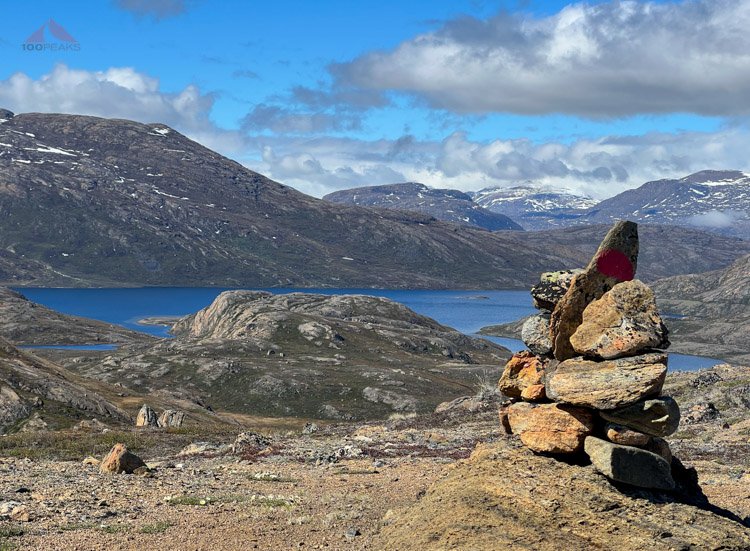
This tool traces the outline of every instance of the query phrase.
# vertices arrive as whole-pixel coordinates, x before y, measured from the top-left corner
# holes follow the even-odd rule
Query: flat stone
[[[543,384],[544,372],[544,362],[532,353],[528,351],[522,351],[513,355],[506,365],[502,375],[498,383],[499,390],[504,394],[510,397],[520,398],[523,390],[529,386]]]
[[[146,466],[142,459],[136,455],[128,451],[126,445],[117,442],[101,462],[100,469],[101,473],[126,473],[131,474],[138,468]]]
[[[566,293],[574,276],[583,271],[579,269],[577,270],[566,270],[541,273],[540,282],[531,288],[531,293],[534,307],[538,309],[550,312],[554,309],[557,303]]]
[[[622,221],[616,223],[608,233],[584,272],[575,276],[565,294],[556,305],[552,313],[550,323],[550,332],[554,356],[557,360],[565,360],[577,355],[570,342],[570,338],[581,323],[584,310],[593,301],[598,299],[618,283],[632,280],[636,271],[639,244],[638,240],[637,223]]]
[[[616,444],[640,447],[646,446],[651,440],[651,436],[614,423],[608,423],[605,427],[605,433],[608,440]]]
[[[606,359],[610,359],[633,355],[648,349],[661,349],[669,347],[668,332],[658,312],[653,291],[648,286],[637,280],[617,284],[599,299],[592,302],[583,311],[581,324],[570,338],[570,343],[578,354]]]
[[[553,374],[547,378],[546,391],[548,398],[556,401],[603,410],[609,410],[631,405],[647,397],[658,395],[662,388],[667,371],[667,355],[659,353],[651,353],[642,355],[599,362],[577,358],[566,360],[558,364]],[[642,430],[616,419],[606,419],[638,430]]]
[[[667,436],[674,433],[678,428],[680,420],[680,410],[678,405],[672,397],[665,396],[657,398],[642,400],[628,406],[613,410],[600,412],[601,417],[608,421],[620,424],[635,430],[654,436]]]
[[[549,325],[550,313],[541,313],[527,319],[522,326],[521,337],[524,343],[532,353],[542,356],[549,355],[552,350],[552,344],[549,333]]]
[[[589,435],[585,440],[584,449],[595,469],[611,480],[639,487],[666,490],[671,490],[675,488],[675,483],[672,477],[670,464],[661,456],[639,448],[615,444]]]
[[[592,433],[594,426],[593,413],[585,409],[573,407],[561,404],[542,404],[534,405],[523,402],[512,404],[508,410],[508,419],[512,433],[520,436],[521,442],[535,452],[559,454],[572,454],[581,450],[586,437]]]

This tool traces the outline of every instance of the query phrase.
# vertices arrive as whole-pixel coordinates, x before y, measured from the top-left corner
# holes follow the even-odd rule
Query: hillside
[[[158,395],[208,405],[214,410],[244,414],[339,419],[364,419],[385,417],[394,412],[431,411],[439,403],[471,392],[488,372],[495,378],[500,365],[511,354],[505,349],[484,340],[471,338],[388,299],[358,295],[329,296],[300,293],[278,295],[254,291],[227,291],[218,296],[210,306],[177,322],[173,329],[175,338],[144,345],[128,345],[105,357],[69,358],[64,365],[89,378],[123,385],[139,394]]]
[[[458,224],[483,228],[491,231],[502,230],[522,230],[523,228],[507,216],[489,210],[472,201],[472,196],[457,190],[429,188],[423,184],[410,182],[406,183],[364,187],[338,191],[324,196],[323,200],[343,204],[385,208],[418,212],[428,215],[437,219]]]
[[[721,356],[740,362],[750,361],[750,254],[738,260],[726,269],[705,273],[672,277],[658,281],[654,285],[661,308],[677,317],[668,323],[674,336],[672,340],[691,344],[680,346],[680,351],[710,356],[718,350]]]
[[[104,286],[143,285],[256,287],[287,286],[413,288],[522,288],[532,284],[541,271],[579,265],[589,254],[547,234],[540,236],[511,231],[491,232],[435,220],[431,217],[410,212],[339,205],[312,198],[273,181],[211,151],[163,125],[72,115],[25,114],[3,119],[0,130],[0,284],[46,286]],[[656,277],[720,268],[749,250],[728,240],[713,242],[719,251],[695,249],[695,262],[678,257],[661,258]],[[686,237],[675,233],[663,236],[681,249]]]
[[[740,171],[722,170],[704,170],[679,179],[666,179],[648,182],[635,189],[629,190],[601,202],[593,207],[578,219],[578,223],[605,223],[624,218],[644,223],[671,224],[706,229],[720,233],[750,239],[750,176]]]

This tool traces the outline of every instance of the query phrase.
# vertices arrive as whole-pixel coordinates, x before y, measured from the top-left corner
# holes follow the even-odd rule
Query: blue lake
[[[147,317],[183,316],[197,311],[209,305],[225,288],[176,288],[109,288],[91,289],[23,288],[16,289],[29,299],[61,312],[105,321],[161,337],[168,337],[167,327],[140,325],[138,321]],[[419,313],[472,336],[484,326],[514,321],[535,312],[528,291],[452,291],[448,290],[428,291],[361,289],[306,289],[275,288],[266,290],[275,293],[304,292],[333,295],[346,294],[364,294],[385,297],[401,303]],[[724,362],[714,359],[670,353],[670,370],[694,370],[712,366]],[[523,349],[525,345],[519,340],[496,337],[483,337],[515,351]]]

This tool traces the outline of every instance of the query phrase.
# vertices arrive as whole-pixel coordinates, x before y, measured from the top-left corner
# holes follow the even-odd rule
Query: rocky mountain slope
[[[44,285],[170,285],[392,287],[516,287],[540,266],[564,262],[577,253],[547,246],[533,251],[513,233],[496,234],[441,222],[424,215],[337,205],[309,197],[249,170],[197,144],[164,125],[69,115],[19,114],[0,124],[0,268],[13,283]]]
[[[25,114],[1,117],[0,136],[0,283],[19,285],[210,285],[240,287],[295,286],[416,288],[520,288],[530,285],[544,269],[561,269],[581,263],[587,255],[545,235],[542,239],[519,232],[490,232],[440,221],[424,214],[341,205],[315,199],[273,181],[207,149],[163,125],[71,115]],[[661,263],[671,267],[656,274],[662,276],[723,267],[712,250],[702,250],[698,267],[669,256]],[[723,252],[735,248],[732,240],[717,245]]]
[[[470,194],[475,203],[490,211],[507,216],[516,221],[527,230],[543,230],[570,225],[588,209],[596,205],[597,201],[589,197],[575,194],[569,190],[545,186],[535,186],[531,184],[506,188],[492,187],[479,190]]]
[[[418,212],[449,222],[482,228],[492,231],[501,230],[522,230],[523,228],[507,216],[489,210],[472,201],[472,196],[457,190],[430,188],[423,184],[410,182],[398,184],[364,187],[338,191],[324,196],[323,200],[343,204],[385,208]]]
[[[11,430],[20,422],[32,417],[39,419],[41,415],[47,419],[32,423],[29,427],[44,428],[55,425],[54,421],[62,418],[63,427],[69,425],[71,420],[94,416],[102,417],[121,422],[130,418],[125,412],[97,392],[98,383],[86,380],[50,362],[19,350],[0,337],[0,433]]]
[[[17,345],[60,345],[113,344],[153,340],[147,335],[129,330],[117,325],[80,317],[66,315],[30,301],[21,294],[6,288],[0,288],[0,336]]]
[[[667,179],[648,182],[635,189],[629,190],[601,202],[587,211],[584,216],[578,219],[578,223],[592,223],[609,222],[619,219],[627,219],[648,223],[681,225],[707,229],[729,235],[750,239],[750,176],[740,171],[725,171],[706,170],[678,179]]]
[[[680,349],[690,353],[710,356],[718,351],[721,356],[741,362],[750,360],[750,254],[738,260],[726,269],[705,273],[667,278],[654,283],[654,287],[663,309],[676,317],[669,321],[674,341],[681,343]]]
[[[430,411],[440,402],[455,398],[478,386],[488,372],[496,375],[499,366],[509,355],[507,350],[484,340],[470,338],[387,299],[355,295],[329,296],[299,293],[275,295],[266,292],[232,291],[223,293],[207,308],[178,322],[173,329],[175,337],[150,345],[130,345],[104,357],[75,358],[64,364],[87,377],[124,385],[138,394],[160,395],[210,406],[215,410],[246,414],[341,419],[382,418],[394,412]]]

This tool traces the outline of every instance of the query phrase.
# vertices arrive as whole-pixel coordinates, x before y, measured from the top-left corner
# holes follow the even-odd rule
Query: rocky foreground
[[[679,431],[668,439],[686,467],[696,468],[702,490],[711,505],[696,499],[697,505],[682,503],[674,493],[648,490],[623,490],[585,463],[566,463],[531,452],[514,436],[504,434],[497,422],[496,402],[480,398],[473,401],[474,412],[458,406],[442,413],[373,423],[266,428],[243,449],[233,448],[237,434],[206,429],[109,431],[99,428],[66,433],[13,434],[0,440],[0,547],[23,549],[332,549],[558,549],[566,543],[572,549],[747,549],[750,545],[750,530],[739,521],[750,517],[750,455],[747,442],[750,368],[723,366],[701,372],[669,374],[665,389],[680,402],[685,413]],[[114,441],[123,441],[152,468],[142,474],[105,475],[88,453],[100,461]]]

